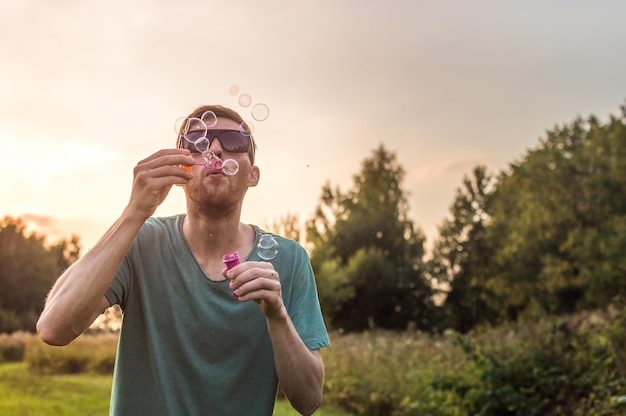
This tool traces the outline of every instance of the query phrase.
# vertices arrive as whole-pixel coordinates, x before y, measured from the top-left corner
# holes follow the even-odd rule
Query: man
[[[312,414],[321,404],[324,371],[319,349],[330,345],[322,319],[310,262],[304,249],[294,241],[276,236],[279,246],[278,255],[270,262],[261,260],[254,248],[263,232],[258,227],[240,223],[242,203],[247,189],[257,185],[261,171],[254,164],[254,141],[238,113],[221,106],[203,106],[193,111],[187,119],[197,119],[209,111],[217,115],[217,123],[209,127],[205,136],[214,155],[222,159],[234,159],[239,165],[239,172],[229,177],[213,166],[202,166],[202,155],[179,135],[177,149],[162,150],[139,162],[135,168],[130,201],[120,217],[93,248],[62,274],[50,292],[37,326],[41,338],[51,345],[66,345],[83,332],[109,305],[120,304],[124,314],[114,373],[111,409],[113,415],[272,415],[278,382],[294,408],[303,414]],[[153,218],[154,211],[164,200],[173,185],[183,185],[188,213],[166,218]],[[229,270],[222,263],[223,255],[236,251],[244,261]]]

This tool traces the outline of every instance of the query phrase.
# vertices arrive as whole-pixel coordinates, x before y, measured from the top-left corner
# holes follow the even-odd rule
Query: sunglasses
[[[203,153],[207,151],[215,139],[218,138],[222,147],[226,152],[243,153],[248,152],[250,148],[251,142],[250,136],[243,133],[239,130],[225,129],[204,129],[200,130],[193,130],[182,133],[182,148],[190,150],[193,153]]]

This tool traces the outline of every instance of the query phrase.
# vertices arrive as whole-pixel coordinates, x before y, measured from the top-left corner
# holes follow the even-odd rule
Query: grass
[[[31,416],[38,415],[72,416],[76,415],[87,416],[103,416],[108,415],[112,376],[84,373],[73,375],[51,375],[43,376],[32,373],[25,362],[0,364],[0,415],[7,416]],[[275,416],[295,416],[299,414],[285,401],[278,401],[275,410]],[[320,416],[347,416],[350,414],[328,407],[324,407],[314,414]]]
[[[0,414],[9,416],[16,415],[24,416],[33,415],[55,415],[59,416],[70,415],[108,415],[109,399],[111,388],[111,377],[104,375],[83,374],[78,375],[40,376],[30,373],[25,362],[0,364]]]

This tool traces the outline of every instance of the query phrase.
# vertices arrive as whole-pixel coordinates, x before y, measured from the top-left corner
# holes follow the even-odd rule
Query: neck
[[[224,251],[224,255],[229,250],[236,250],[238,245],[245,233],[246,225],[239,223],[239,216],[227,216],[219,218],[211,217],[188,211],[183,223],[183,232],[189,244],[198,252],[208,254],[217,251]]]

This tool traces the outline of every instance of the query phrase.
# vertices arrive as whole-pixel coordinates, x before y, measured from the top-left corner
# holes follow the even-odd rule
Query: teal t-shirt
[[[274,363],[273,352],[264,316],[256,302],[240,302],[234,298],[227,281],[213,281],[207,278],[193,256],[182,233],[183,214],[164,218],[151,218],[143,225],[119,269],[106,297],[112,305],[119,304],[124,314],[115,366],[110,414],[115,415],[221,415],[272,415],[278,382]],[[329,340],[320,309],[312,270],[307,252],[295,241],[274,236],[280,246],[277,256],[270,261],[279,273],[284,303],[298,333],[307,347],[312,350],[329,346]],[[254,249],[249,258],[241,260],[261,261]],[[257,241],[264,232],[255,226]]]

